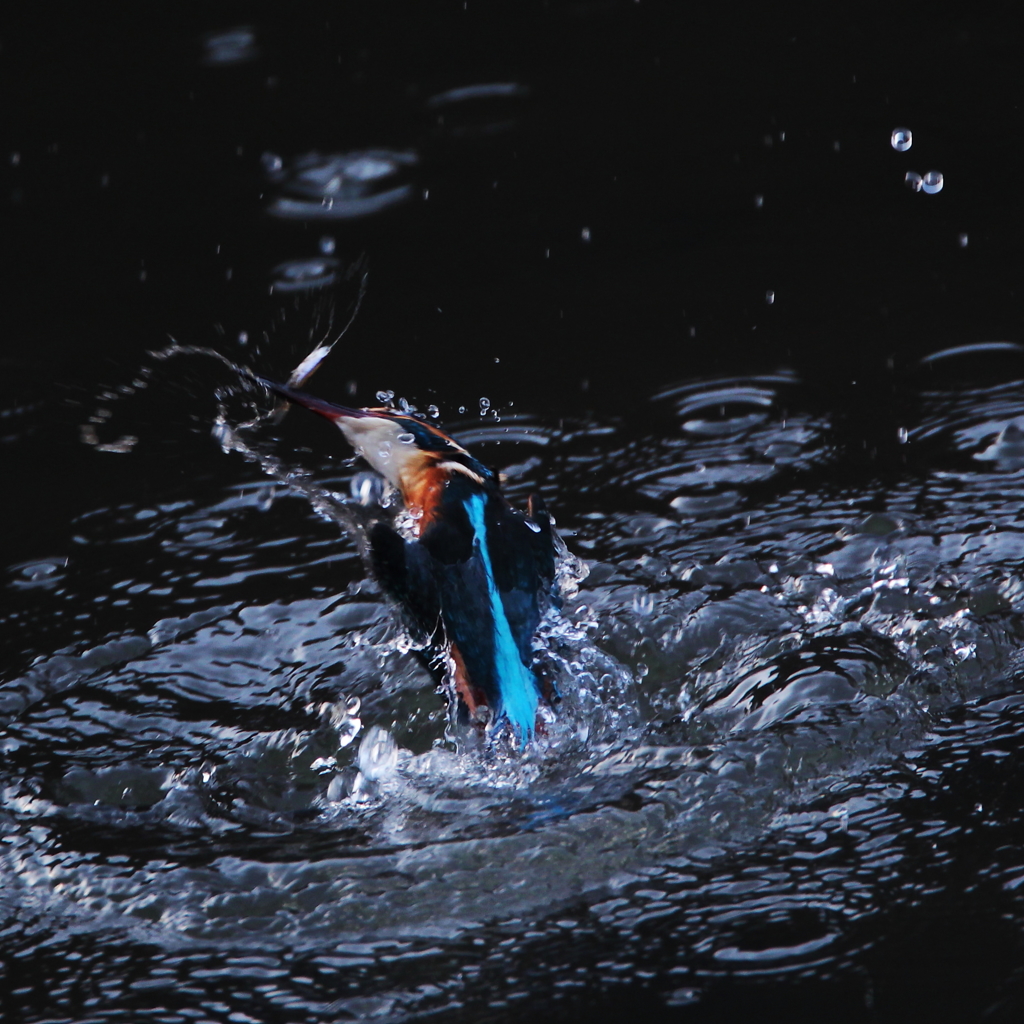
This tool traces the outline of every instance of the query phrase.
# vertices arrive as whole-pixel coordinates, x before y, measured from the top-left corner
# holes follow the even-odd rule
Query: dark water
[[[686,15],[655,4],[348,5],[317,12],[187,14],[51,23],[4,16],[5,90],[19,99],[4,131],[4,195],[9,221],[0,430],[7,488],[0,675],[0,1005],[10,1021],[222,1021],[674,1019],[1017,1020],[1024,1006],[1024,684],[1024,350],[1020,340],[1019,46],[1001,7],[955,21],[867,9],[857,28],[829,15]],[[563,615],[544,622],[544,658],[564,698],[557,718],[528,753],[476,748],[450,729],[443,700],[361,565],[344,525],[375,485],[327,426],[293,413],[278,427],[250,423],[267,401],[241,384],[230,361],[279,377],[348,322],[355,317],[310,387],[326,397],[367,404],[385,390],[439,416],[466,446],[506,472],[513,502],[543,492],[566,542]],[[909,150],[891,144],[900,127],[914,132]]]

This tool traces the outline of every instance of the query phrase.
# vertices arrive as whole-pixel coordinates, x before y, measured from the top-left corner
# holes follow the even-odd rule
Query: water
[[[254,60],[260,55],[254,30],[248,26],[240,26],[226,31],[208,33],[203,40],[204,48],[204,61],[211,66],[239,64]]]
[[[272,286],[276,291],[285,292],[306,290],[326,287],[337,281],[339,264],[336,259],[322,257],[299,260],[293,260],[279,265],[273,269],[274,280]]]
[[[400,179],[419,163],[417,155],[408,151],[368,150],[334,155],[311,153],[301,156],[286,164],[278,158],[263,162],[269,179],[282,193],[270,203],[268,211],[274,217],[292,220],[348,220],[374,215],[409,200],[413,194],[413,185]]]
[[[896,128],[892,131],[890,140],[892,148],[898,152],[904,152],[910,149],[913,144],[913,136],[911,130],[907,128]]]
[[[207,20],[44,21],[25,9],[7,52],[15,101],[2,130],[10,231],[0,423],[7,503],[0,585],[0,1002],[5,1020],[35,1022],[437,1020],[843,1020],[1020,1019],[1022,944],[1021,474],[1024,470],[1024,374],[1018,309],[1020,212],[1006,193],[993,205],[989,168],[1019,163],[1020,136],[1005,131],[1019,99],[999,33],[931,17],[925,46],[891,46],[921,34],[920,16],[893,13],[856,35],[828,18],[722,19],[646,2],[437,9],[405,4],[325,15],[286,11],[238,29]],[[243,380],[247,367],[343,403],[422,409],[497,470],[518,507],[539,491],[562,531],[562,613],[544,621],[536,651],[562,698],[534,745],[482,744],[450,719],[446,697],[360,562],[356,537],[395,497],[325,422],[282,407]],[[899,117],[917,125],[916,151],[957,181],[941,200],[915,201],[896,186],[883,140]]]
[[[856,986],[873,922],[942,890],[944,871],[975,829],[1010,838],[1016,819],[1002,808],[1024,722],[1018,679],[1023,543],[1016,521],[1024,418],[1024,381],[969,388],[922,385],[905,445],[910,470],[886,486],[822,485],[843,467],[828,418],[809,410],[798,378],[786,374],[685,382],[650,397],[673,410],[676,428],[645,435],[602,420],[550,422],[532,415],[454,435],[506,469],[515,502],[547,480],[559,526],[590,572],[566,564],[564,614],[545,623],[542,652],[565,699],[546,736],[520,758],[512,746],[484,747],[452,731],[443,698],[361,567],[339,511],[352,473],[245,430],[218,460],[218,478],[192,498],[127,503],[78,515],[67,555],[11,568],[21,602],[4,617],[22,673],[4,683],[3,907],[7,948],[54,984],[10,982],[5,1003],[27,1019],[100,1019],[201,1005],[210,1019],[294,1019],[349,1012],[402,1020],[423,1012],[516,1019],[519,1004],[558,1005],[635,985],[667,1006],[699,1002],[722,977],[827,973]],[[1002,910],[1019,920],[1020,860],[994,838],[974,884],[1000,891]],[[70,617],[74,638],[56,650],[47,636]],[[935,360],[965,368],[974,351]],[[1002,780],[984,792],[978,765]]]

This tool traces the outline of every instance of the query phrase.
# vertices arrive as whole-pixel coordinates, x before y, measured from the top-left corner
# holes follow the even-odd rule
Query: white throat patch
[[[383,417],[339,417],[335,422],[355,451],[396,488],[401,488],[401,477],[423,458],[423,454],[416,444],[414,436],[403,429],[399,423]]]

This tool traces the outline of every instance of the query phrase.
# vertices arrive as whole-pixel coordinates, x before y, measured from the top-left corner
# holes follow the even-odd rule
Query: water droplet
[[[319,246],[320,252],[326,255],[330,255],[335,252],[336,242],[332,236],[325,236],[320,239]]]
[[[922,187],[922,176],[912,171],[908,171],[905,175],[905,183],[915,192],[920,191]]]
[[[934,194],[940,192],[944,186],[944,181],[942,173],[934,170],[927,172],[924,176],[921,183],[921,187],[924,192],[930,194]]]
[[[240,345],[247,345],[248,341],[248,335],[246,331],[240,331],[238,335],[238,341]]]
[[[283,161],[281,157],[275,154],[266,151],[261,157],[261,162],[265,170],[269,174],[274,174],[283,170]]]
[[[458,411],[460,415],[464,414],[466,410],[464,406],[460,406],[458,410]]]
[[[958,243],[960,247],[967,247],[969,239],[967,233],[960,233],[958,237]]]
[[[479,401],[480,413],[481,416],[485,416],[490,407],[491,404],[489,399],[485,397],[481,397]]]
[[[436,405],[430,404],[432,405],[428,406],[427,413],[430,418],[439,418],[439,410]]]
[[[380,390],[376,392],[376,400],[385,405],[389,405],[394,398],[394,392],[391,390]]]
[[[414,434],[407,432],[405,432],[398,435],[399,442],[406,444],[414,444],[416,439]]]
[[[838,141],[834,141],[833,144],[833,148],[834,152],[839,152],[840,150],[840,142]]]
[[[591,232],[589,227],[584,227],[581,232],[581,238],[583,242],[589,242],[591,239]]]
[[[383,482],[381,477],[374,473],[359,473],[350,481],[350,492],[353,498],[362,506],[380,505],[383,495]]]
[[[906,444],[908,441],[908,432],[907,428],[903,427],[898,427],[898,442],[901,444]]]
[[[910,129],[903,127],[898,127],[893,130],[891,134],[891,144],[893,149],[899,152],[905,152],[911,148],[913,141],[912,133]]]
[[[755,208],[759,209],[763,207],[764,201],[764,196],[760,194],[756,194],[754,198],[754,202]]]
[[[398,750],[392,735],[386,730],[376,725],[369,729],[360,745],[357,757],[359,769],[367,779],[377,780],[391,773],[397,764],[398,758]]]
[[[765,299],[766,303],[770,305],[774,304],[775,298],[775,291],[771,290],[766,291]]]

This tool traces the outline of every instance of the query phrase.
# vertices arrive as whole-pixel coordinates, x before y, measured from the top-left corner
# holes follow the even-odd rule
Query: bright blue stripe
[[[467,513],[475,534],[475,543],[485,570],[494,623],[494,664],[504,709],[523,745],[533,736],[538,698],[534,677],[522,661],[495,582],[486,537],[484,514],[485,500],[482,495],[473,495],[466,503]]]

